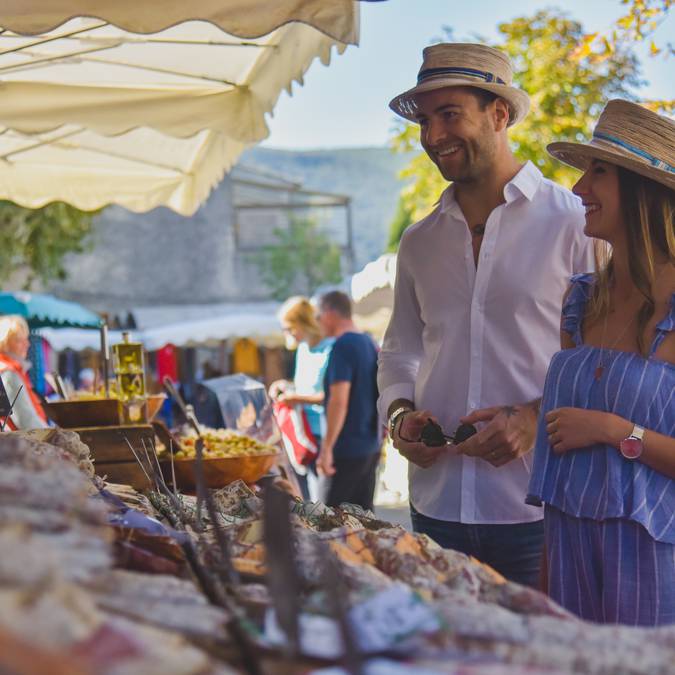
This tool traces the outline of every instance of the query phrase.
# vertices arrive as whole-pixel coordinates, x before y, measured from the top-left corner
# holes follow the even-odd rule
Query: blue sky
[[[560,7],[589,30],[604,30],[625,11],[620,0],[565,0],[557,3],[540,0],[521,0],[511,3],[500,0],[474,0],[470,2],[455,0],[389,0],[385,2],[361,3],[361,43],[359,47],[350,47],[340,56],[334,55],[329,68],[315,62],[307,73],[304,87],[294,86],[293,97],[283,93],[269,122],[271,133],[263,145],[276,148],[305,149],[356,146],[380,146],[386,144],[394,124],[394,117],[387,105],[391,98],[414,84],[423,48],[443,35],[443,25],[452,27],[457,40],[476,34],[497,40],[496,24],[549,7]],[[642,77],[650,82],[638,93],[645,98],[675,98],[675,79],[672,75],[675,59],[651,58],[639,52],[643,66]],[[657,42],[675,41],[675,14],[659,27]]]

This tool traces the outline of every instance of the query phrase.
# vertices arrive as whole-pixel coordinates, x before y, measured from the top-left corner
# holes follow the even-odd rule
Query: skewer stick
[[[124,439],[134,456],[139,465],[147,479],[149,484],[153,482],[147,472],[143,464],[132,445],[126,436],[123,436]]]
[[[20,385],[16,395],[11,403],[7,414],[0,424],[0,432],[3,432],[6,424],[12,413],[15,404],[23,388],[23,385]]]
[[[177,487],[175,471],[175,463],[173,451],[173,440],[170,436],[169,441],[170,456],[171,464],[171,468],[172,480],[174,492],[177,495],[178,490]]]

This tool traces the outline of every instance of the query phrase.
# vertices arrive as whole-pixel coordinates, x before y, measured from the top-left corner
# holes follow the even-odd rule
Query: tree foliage
[[[339,246],[329,240],[327,235],[319,230],[317,223],[311,219],[298,219],[292,218],[287,228],[275,228],[274,233],[276,240],[275,244],[267,247],[257,254],[251,256],[251,261],[258,266],[263,282],[269,289],[275,299],[282,300],[297,292],[310,297],[320,285],[339,282],[342,278],[341,267],[341,252]]]
[[[664,45],[658,44],[654,35],[663,22],[668,18],[669,11],[673,5],[673,0],[621,0],[621,4],[626,8],[625,12],[614,24],[610,31],[590,33],[585,35],[574,56],[583,56],[593,53],[602,58],[606,58],[615,52],[618,46],[632,43],[649,41],[649,52],[651,56],[661,55],[667,58],[675,53],[674,45],[669,42]]]
[[[406,228],[413,223],[412,212],[404,200],[403,196],[399,196],[396,212],[389,226],[389,237],[387,247],[387,252],[396,252],[401,237]]]
[[[91,223],[94,213],[83,212],[65,203],[56,202],[38,209],[27,209],[8,201],[0,200],[0,283],[5,282],[13,275],[20,272],[25,274],[24,288],[29,289],[36,280],[47,282],[52,279],[63,279],[66,275],[64,257],[69,253],[77,253],[85,250],[87,236],[91,228]]]
[[[587,139],[602,108],[608,99],[616,97],[633,98],[632,90],[641,84],[637,59],[625,44],[618,45],[611,55],[602,57],[592,52],[571,58],[586,35],[582,25],[559,10],[543,10],[530,17],[521,17],[497,26],[503,41],[495,45],[508,53],[514,65],[514,83],[528,92],[531,98],[531,107],[528,116],[508,133],[516,156],[523,161],[530,160],[548,177],[566,186],[572,186],[578,173],[549,157],[545,146],[555,139]],[[447,184],[425,153],[421,152],[403,169],[400,176],[411,181],[401,192],[402,202],[415,221],[427,214]],[[395,149],[403,151],[418,148],[419,131],[417,125],[402,123],[392,141]]]

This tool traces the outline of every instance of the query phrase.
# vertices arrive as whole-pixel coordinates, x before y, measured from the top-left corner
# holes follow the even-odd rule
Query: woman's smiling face
[[[624,224],[620,206],[620,194],[618,173],[615,165],[598,160],[593,160],[586,171],[573,188],[573,192],[581,198],[586,211],[586,223],[584,231],[587,236],[601,239],[612,242],[623,235]]]

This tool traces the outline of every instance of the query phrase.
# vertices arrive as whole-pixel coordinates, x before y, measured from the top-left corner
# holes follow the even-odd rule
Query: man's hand
[[[299,404],[298,396],[294,394],[281,393],[277,399],[277,401],[285,404],[288,406],[294,406]]]
[[[436,420],[429,411],[412,411],[404,414],[397,421],[392,440],[394,447],[409,461],[422,468],[428,468],[434,464],[440,456],[447,453],[450,446],[429,447],[420,441],[421,431],[429,419]]]
[[[477,410],[460,419],[460,423],[473,424],[480,422],[487,422],[486,426],[469,439],[457,445],[457,451],[468,456],[479,457],[497,468],[528,453],[533,447],[536,435],[537,414],[533,405],[524,404],[515,406],[501,406]]]
[[[319,456],[316,462],[316,466],[317,472],[321,475],[330,477],[336,473],[333,463],[333,448],[324,443],[321,447]]]

